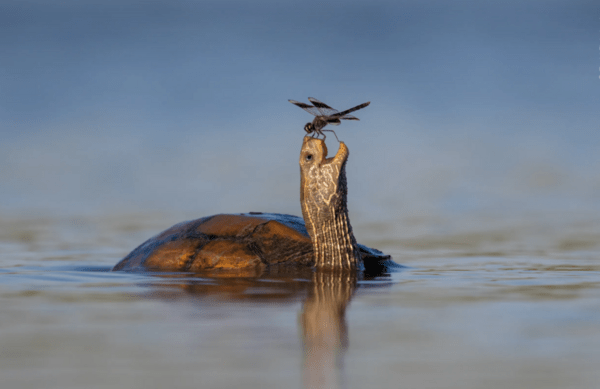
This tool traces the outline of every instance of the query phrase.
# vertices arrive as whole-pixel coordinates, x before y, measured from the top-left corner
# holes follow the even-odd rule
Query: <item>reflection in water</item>
[[[230,301],[274,302],[297,301],[304,298],[300,315],[300,322],[304,355],[303,368],[303,379],[305,388],[334,388],[343,387],[343,358],[348,345],[348,336],[345,316],[346,308],[358,286],[358,279],[376,280],[388,275],[386,273],[364,274],[353,271],[316,271],[305,269],[288,272],[244,274],[180,274],[150,273],[160,277],[160,288],[152,288],[151,297],[172,299],[187,298],[202,299],[208,296]],[[379,286],[388,286],[390,282],[384,281]],[[158,283],[151,283],[156,287]]]
[[[352,296],[356,287],[357,279],[357,272],[314,272],[312,283],[302,310],[301,319],[304,349],[304,380],[306,388],[333,388],[342,386],[342,375],[337,373],[343,373],[343,356],[348,344],[348,337],[345,316],[346,307]]]

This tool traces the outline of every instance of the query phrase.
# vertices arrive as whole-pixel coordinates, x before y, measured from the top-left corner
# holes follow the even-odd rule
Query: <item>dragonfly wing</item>
[[[321,113],[322,116],[331,116],[335,115],[339,113],[339,111],[316,99],[311,97],[307,98],[312,102],[314,106],[318,108]]]
[[[349,109],[330,116],[340,117],[345,116],[350,113],[361,109],[369,105],[370,103],[371,102],[368,102],[364,103]],[[349,120],[353,120],[355,119],[351,119]]]
[[[301,108],[315,116],[321,116],[322,114],[317,108],[311,105],[296,101],[290,99],[288,101],[297,106]]]

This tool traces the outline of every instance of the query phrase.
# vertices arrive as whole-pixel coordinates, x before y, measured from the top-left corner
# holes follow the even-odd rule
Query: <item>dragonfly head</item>
[[[310,122],[305,125],[304,130],[309,134],[315,131],[315,129],[312,123],[311,124]]]

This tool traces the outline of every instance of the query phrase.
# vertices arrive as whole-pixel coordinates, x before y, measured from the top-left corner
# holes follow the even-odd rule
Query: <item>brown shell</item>
[[[289,215],[252,213],[250,214],[221,214],[177,224],[145,242],[134,250],[115,266],[113,270],[140,270],[185,271],[220,270],[228,270],[244,268],[262,268],[278,264],[291,264],[305,266],[310,266],[312,261],[312,246],[310,238],[305,229],[302,219]]]
[[[220,214],[177,224],[145,242],[135,249],[115,266],[112,270],[138,271],[143,270],[166,271],[221,271],[247,269],[262,270],[275,267],[309,267],[313,265],[313,247],[302,218],[290,215],[266,213],[249,213],[245,214]],[[365,266],[376,266],[391,258],[377,250],[359,245]]]

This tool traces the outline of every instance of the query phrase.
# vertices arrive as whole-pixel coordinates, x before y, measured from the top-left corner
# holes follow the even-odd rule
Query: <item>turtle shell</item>
[[[141,244],[115,266],[113,270],[137,271],[142,270],[173,271],[185,271],[189,272],[252,269],[264,269],[283,266],[311,267],[314,263],[312,242],[302,218],[290,215],[269,213],[252,212],[241,214],[219,214],[177,224]],[[376,265],[391,258],[378,250],[359,245],[360,252],[365,266]]]

